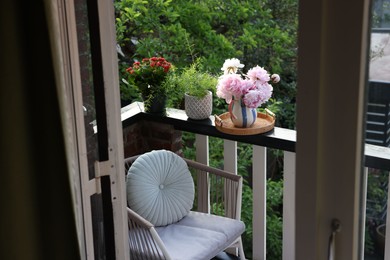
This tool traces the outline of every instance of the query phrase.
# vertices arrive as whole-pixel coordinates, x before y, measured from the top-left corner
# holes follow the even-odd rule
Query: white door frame
[[[361,212],[360,203],[362,199],[360,191],[362,176],[363,141],[364,133],[363,119],[367,64],[368,42],[369,0],[348,1],[330,0],[300,0],[299,5],[298,73],[297,118],[296,224],[296,259],[328,259],[328,248],[332,219],[340,219],[342,230],[336,234],[335,245],[335,259],[358,259],[360,252],[359,248],[361,240]]]
[[[126,207],[125,182],[123,159],[123,148],[122,125],[120,115],[120,101],[117,63],[115,45],[115,29],[113,3],[108,1],[99,0],[98,4],[101,41],[101,50],[103,69],[104,86],[108,141],[108,161],[96,162],[96,179],[89,180],[86,142],[85,137],[84,118],[77,35],[74,1],[59,0],[55,1],[46,1],[52,50],[55,63],[56,76],[63,123],[67,135],[65,136],[69,168],[73,194],[73,201],[81,255],[82,259],[95,259],[94,251],[90,195],[101,192],[99,176],[110,176],[111,190],[111,199],[113,210],[114,233],[115,243],[115,253],[117,259],[129,259],[128,237]]]

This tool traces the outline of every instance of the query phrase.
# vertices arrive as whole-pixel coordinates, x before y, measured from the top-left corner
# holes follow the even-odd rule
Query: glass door
[[[365,139],[366,149],[371,149],[376,150],[384,156],[390,153],[390,49],[390,1],[386,0],[372,0],[370,35],[370,53],[368,63],[369,67],[368,88],[368,96],[366,104],[366,115],[365,119],[366,131]],[[366,185],[366,207],[364,251],[364,259],[374,260],[387,259],[390,257],[390,252],[388,246],[385,246],[386,242],[386,227],[388,223],[388,199],[389,169],[378,160],[365,168]]]
[[[103,95],[99,90],[100,78],[96,75],[101,73],[101,67],[99,67],[92,51],[93,40],[96,40],[95,32],[91,30],[94,21],[92,16],[92,12],[86,0],[76,0],[74,3],[77,31],[81,82],[82,104],[84,119],[84,135],[80,140],[85,140],[86,157],[87,161],[88,175],[83,177],[84,183],[88,183],[96,179],[96,175],[95,162],[102,160],[107,160],[107,148],[102,140],[108,138],[105,136],[105,111],[98,111],[99,95]],[[91,213],[90,214],[92,226],[93,242],[93,257],[100,260],[107,259],[106,256],[113,254],[111,245],[107,245],[107,241],[113,240],[112,234],[108,232],[112,229],[112,225],[104,216],[104,193],[97,192],[90,195],[89,201]]]
[[[115,29],[113,21],[114,14],[111,2],[87,0],[58,0],[54,5],[52,11],[59,15],[60,35],[56,40],[60,42],[60,47],[63,76],[67,90],[65,100],[70,99],[68,106],[69,118],[72,122],[75,134],[74,141],[76,149],[75,153],[78,160],[78,178],[73,178],[79,180],[75,202],[76,215],[83,220],[79,228],[79,242],[82,253],[83,259],[128,259],[126,204],[125,193],[125,177],[123,161],[123,152],[122,129],[120,117],[120,104],[117,74],[115,45],[111,39],[115,39]]]

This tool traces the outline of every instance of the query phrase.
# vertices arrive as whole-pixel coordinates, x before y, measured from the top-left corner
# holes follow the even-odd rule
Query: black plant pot
[[[156,95],[148,97],[143,96],[145,112],[153,114],[164,115],[166,115],[166,103],[167,99],[166,95]]]

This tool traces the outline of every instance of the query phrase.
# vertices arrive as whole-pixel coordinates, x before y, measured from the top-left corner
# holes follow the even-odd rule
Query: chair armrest
[[[237,175],[227,171],[208,166],[198,162],[183,158],[186,162],[190,169],[194,169],[196,177],[194,180],[196,180],[197,191],[196,193],[197,211],[206,213],[210,213],[240,220],[241,214],[242,188],[242,176]]]
[[[143,154],[138,154],[140,155],[137,155],[130,157],[124,159],[125,169],[126,167],[126,174],[129,167],[130,169],[131,164],[140,156]]]
[[[127,207],[128,218],[129,222],[131,221],[136,223],[137,224],[141,227],[144,228],[149,229],[155,226],[147,220],[142,217],[134,211]]]
[[[151,259],[172,260],[163,242],[156,231],[154,225],[129,208],[127,207],[128,218],[129,238],[130,256],[134,259]]]
[[[187,163],[187,165],[193,168],[203,171],[211,173],[218,176],[232,180],[236,182],[243,178],[239,175],[234,174],[230,172],[212,167],[189,159],[183,158]]]

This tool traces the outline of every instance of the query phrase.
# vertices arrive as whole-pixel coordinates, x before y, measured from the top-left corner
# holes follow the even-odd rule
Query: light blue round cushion
[[[163,226],[177,222],[189,213],[193,206],[194,196],[194,185],[193,180],[186,163],[181,157],[174,153],[166,150],[156,150],[142,155],[136,159],[128,171],[126,180],[127,190],[127,199],[129,207],[150,222],[156,226]]]

